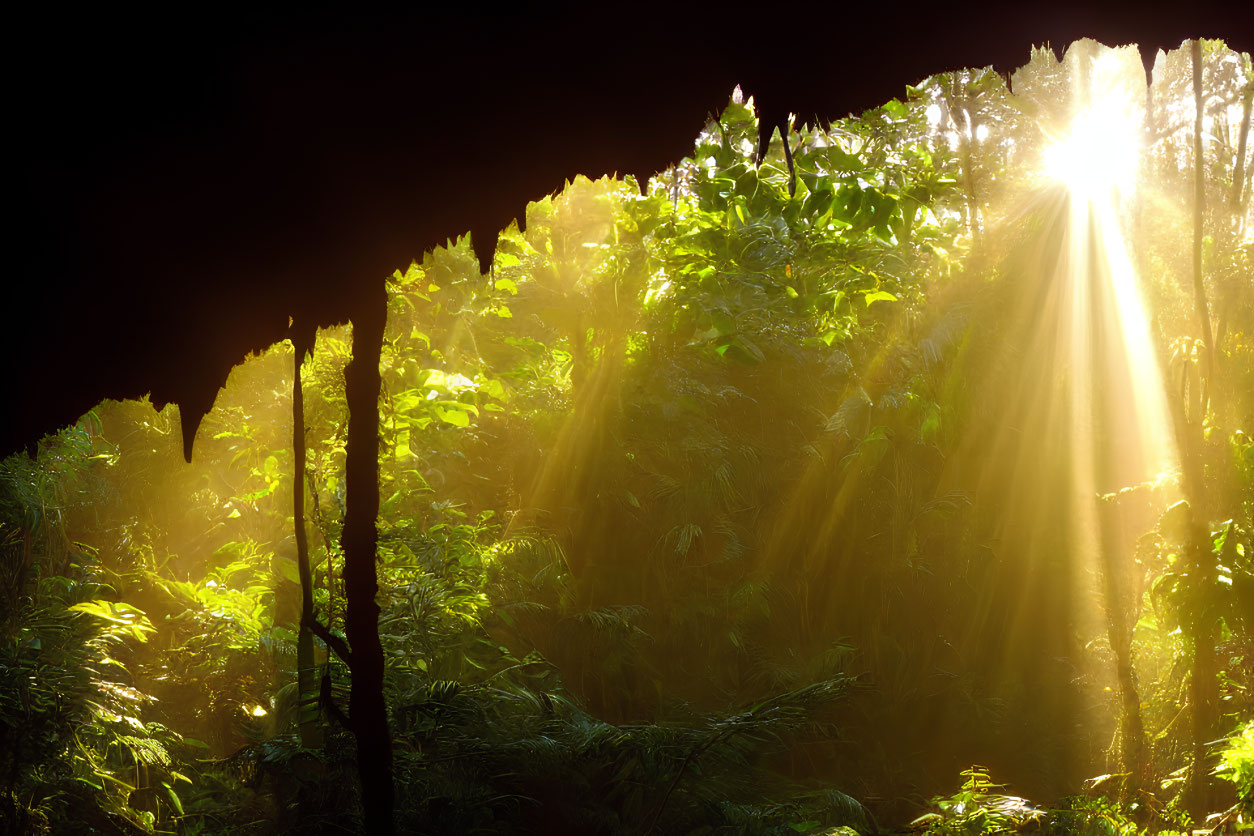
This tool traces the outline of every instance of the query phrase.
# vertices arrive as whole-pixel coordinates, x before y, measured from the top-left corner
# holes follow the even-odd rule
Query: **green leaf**
[[[480,390],[489,396],[498,400],[504,401],[508,399],[508,395],[503,383],[500,380],[489,378],[481,385]]]
[[[887,115],[894,119],[904,119],[908,114],[908,107],[898,99],[894,98],[885,104],[882,109]]]
[[[436,405],[435,409],[436,415],[442,421],[448,424],[459,427],[468,427],[470,423],[470,418],[466,411],[458,409]]]
[[[105,600],[96,600],[81,603],[67,607],[69,611],[80,612],[93,616],[114,625],[108,632],[115,636],[128,635],[141,642],[146,642],[148,633],[156,632],[144,612],[124,602],[112,602]]]
[[[864,297],[867,307],[873,303],[879,301],[897,301],[898,297],[891,293],[886,291],[875,291],[866,293]]]
[[[299,569],[297,562],[292,558],[280,556],[276,556],[275,560],[276,572],[278,574],[289,582],[299,585],[300,582]]]
[[[836,171],[849,173],[862,170],[864,167],[862,160],[856,155],[846,152],[838,147],[834,146],[828,149],[828,158],[832,166]]]
[[[413,455],[410,445],[410,431],[407,429],[397,433],[397,438],[394,447],[394,455],[397,460],[403,460],[412,457]]]
[[[165,792],[164,793],[170,805],[176,812],[180,816],[184,815],[184,809],[178,795],[168,782],[162,781],[162,785]]]

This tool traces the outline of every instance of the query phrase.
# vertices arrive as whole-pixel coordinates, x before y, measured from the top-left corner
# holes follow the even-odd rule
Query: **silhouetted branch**
[[[344,640],[330,632],[314,615],[302,621],[302,625],[308,628],[313,634],[319,638],[343,661],[351,668],[353,663],[351,651]]]

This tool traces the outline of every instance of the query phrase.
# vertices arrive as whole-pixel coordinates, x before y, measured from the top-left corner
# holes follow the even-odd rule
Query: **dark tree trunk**
[[[345,371],[347,402],[350,416],[346,447],[346,510],[342,537],[346,607],[346,631],[351,653],[351,690],[349,716],[356,739],[365,831],[371,834],[393,833],[393,805],[392,752],[383,693],[384,659],[378,631],[379,607],[375,599],[378,589],[376,566],[378,497],[379,397],[381,382],[379,366],[386,315],[386,286],[379,280],[365,305],[352,316],[352,359]]]
[[[298,710],[298,723],[301,745],[306,748],[320,748],[323,743],[317,703],[319,691],[316,675],[314,636],[308,625],[314,617],[313,606],[313,585],[304,515],[306,471],[305,429],[303,411],[302,362],[313,346],[313,333],[302,331],[292,337],[295,350],[293,385],[293,441],[294,463],[293,493],[294,507],[294,528],[299,578],[302,596],[301,617],[297,649],[299,705]]]

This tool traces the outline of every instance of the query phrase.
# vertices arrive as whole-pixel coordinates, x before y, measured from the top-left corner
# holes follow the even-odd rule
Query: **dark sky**
[[[653,173],[687,153],[708,112],[719,109],[736,83],[755,96],[764,119],[780,120],[789,112],[830,119],[878,105],[932,72],[991,64],[1005,73],[1026,62],[1032,44],[1062,46],[1079,37],[1168,49],[1195,35],[1220,37],[1248,52],[1254,26],[1239,2],[1140,3],[1130,8],[1088,3],[763,2],[755,5],[615,3],[621,14],[586,3],[499,11],[471,0],[439,11],[377,9],[334,3],[257,7],[167,5],[158,10],[41,5],[7,16],[4,54],[12,204],[4,349],[12,404],[0,424],[0,455],[70,421],[107,394],[180,402],[186,412],[207,409],[226,372],[246,351],[283,338],[289,315],[312,325],[350,316],[358,290],[443,240],[470,229],[482,247],[531,200],[554,191],[576,173]]]

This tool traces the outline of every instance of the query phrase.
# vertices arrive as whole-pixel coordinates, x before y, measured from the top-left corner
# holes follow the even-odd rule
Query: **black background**
[[[491,8],[471,2],[439,9],[395,9],[331,3],[257,8],[222,6],[77,10],[49,4],[6,14],[4,41],[10,208],[2,337],[7,405],[0,420],[0,454],[11,452],[72,421],[106,395],[178,402],[194,423],[206,411],[234,361],[285,336],[290,315],[307,328],[351,317],[362,289],[446,239],[471,229],[477,248],[489,252],[497,231],[575,174],[652,174],[687,154],[708,113],[718,111],[737,82],[754,97],[764,122],[780,123],[789,112],[828,120],[879,105],[930,73],[989,64],[1004,74],[1027,62],[1032,45],[1062,47],[1085,35],[1109,44],[1140,43],[1144,60],[1193,36],[1220,37],[1248,52],[1253,31],[1245,4],[1206,2],[1126,6],[1074,3],[779,3],[748,5],[674,3]]]

